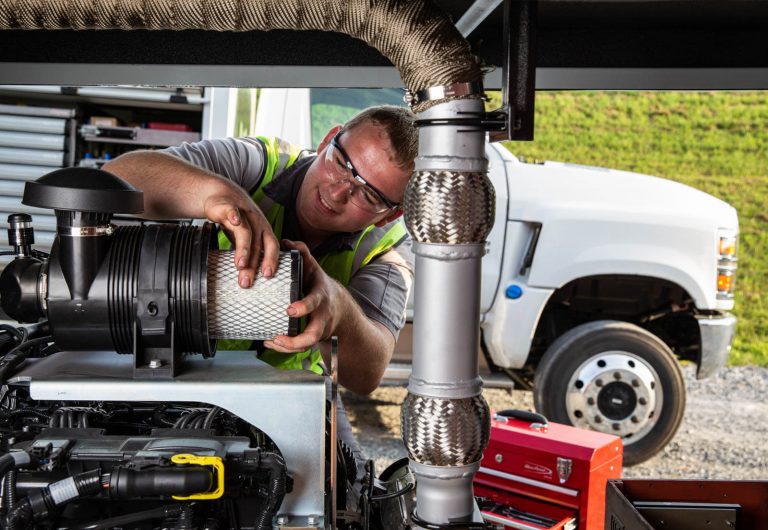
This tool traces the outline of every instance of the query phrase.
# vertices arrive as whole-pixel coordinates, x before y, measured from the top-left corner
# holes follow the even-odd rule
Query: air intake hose
[[[378,50],[397,67],[406,86],[413,94],[430,87],[465,82],[482,82],[482,71],[478,60],[472,53],[468,44],[445,14],[428,2],[401,0],[391,0],[358,2],[326,0],[238,0],[227,2],[214,2],[199,0],[147,0],[140,2],[112,0],[37,0],[0,2],[0,29],[117,29],[174,30],[203,29],[221,31],[317,30],[339,32],[360,39]],[[417,112],[427,107],[421,104],[413,108]]]

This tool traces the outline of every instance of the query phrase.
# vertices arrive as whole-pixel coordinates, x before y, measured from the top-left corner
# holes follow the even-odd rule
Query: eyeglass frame
[[[343,131],[339,131],[329,142],[330,146],[338,150],[344,160],[346,166],[350,171],[354,179],[365,187],[373,191],[376,195],[387,208],[380,213],[399,208],[402,204],[391,201],[384,196],[383,193],[361,176],[353,164],[348,154],[340,144],[338,140],[343,133]]]

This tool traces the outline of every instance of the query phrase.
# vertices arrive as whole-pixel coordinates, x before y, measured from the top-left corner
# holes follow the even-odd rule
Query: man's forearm
[[[150,151],[135,151],[127,153],[104,165],[103,169],[117,175],[144,192],[144,217],[154,219],[193,218],[205,218],[204,202],[208,197],[226,192],[238,193],[237,187],[225,179],[206,170],[192,165],[170,154]]]
[[[192,218],[209,220],[219,225],[235,244],[234,264],[238,270],[238,282],[241,287],[248,288],[253,284],[257,269],[267,278],[273,275],[278,263],[279,245],[265,216],[241,187],[227,179],[205,169],[199,168],[169,154],[149,151],[139,151],[124,154],[103,167],[144,191],[144,217],[154,219]]]

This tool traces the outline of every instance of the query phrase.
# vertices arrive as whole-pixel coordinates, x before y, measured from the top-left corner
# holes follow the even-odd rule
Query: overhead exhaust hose
[[[478,58],[473,55],[468,44],[445,14],[428,2],[397,0],[340,1],[336,0],[238,0],[223,2],[196,0],[10,0],[0,3],[0,29],[115,29],[176,30],[199,29],[222,31],[316,30],[340,32],[362,40],[378,50],[397,67],[406,87],[413,93],[432,87],[462,82],[482,82],[482,71]],[[429,106],[428,102],[415,105],[414,111],[419,112]]]

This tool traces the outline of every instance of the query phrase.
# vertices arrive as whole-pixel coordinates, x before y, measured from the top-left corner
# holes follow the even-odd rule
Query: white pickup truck
[[[620,435],[625,443],[625,466],[648,460],[671,440],[681,422],[685,406],[685,388],[678,360],[696,362],[698,378],[708,377],[726,364],[737,320],[727,312],[732,309],[739,220],[735,209],[723,201],[682,184],[646,175],[556,162],[523,163],[500,144],[489,144],[490,177],[496,189],[496,221],[488,239],[488,253],[483,262],[481,308],[482,350],[490,385],[513,381],[516,387],[533,390],[536,409],[551,420]],[[330,127],[366,106],[378,103],[403,104],[398,90],[261,89],[255,129],[261,134],[274,135],[302,146],[313,147]],[[407,380],[407,356],[399,355],[388,374],[388,380]],[[410,334],[406,327],[398,346],[398,353],[409,354]]]

